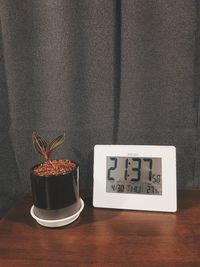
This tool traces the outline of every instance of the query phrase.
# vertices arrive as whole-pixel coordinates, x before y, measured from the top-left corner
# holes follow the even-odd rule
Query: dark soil
[[[41,164],[34,168],[34,173],[40,176],[45,176],[58,175],[62,175],[72,171],[76,168],[76,164],[75,163],[68,160],[49,160]]]

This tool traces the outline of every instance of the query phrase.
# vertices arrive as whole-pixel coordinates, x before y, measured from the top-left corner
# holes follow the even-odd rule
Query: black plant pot
[[[72,171],[68,173],[60,175],[44,176],[40,176],[34,173],[33,169],[39,165],[37,165],[31,168],[31,174],[30,172],[31,181],[31,185],[33,201],[34,206],[32,208],[32,215],[41,225],[43,221],[44,226],[51,226],[51,221],[58,221],[58,224],[52,224],[52,227],[65,225],[66,218],[71,218],[82,210],[83,206],[83,202],[80,198],[79,193],[79,167],[76,163],[76,168]],[[46,225],[45,221],[50,221],[50,225]]]

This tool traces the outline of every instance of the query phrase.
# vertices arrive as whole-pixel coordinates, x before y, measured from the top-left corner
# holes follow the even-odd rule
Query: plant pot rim
[[[30,168],[30,173],[35,176],[43,178],[51,178],[55,177],[64,176],[74,172],[75,171],[76,171],[79,166],[80,165],[76,162],[72,160],[64,159],[54,159],[51,161],[55,160],[59,160],[68,161],[74,163],[76,165],[74,169],[66,172],[66,173],[54,175],[46,175],[48,176],[43,175],[39,175],[36,173],[34,171],[35,168],[44,163],[45,162],[41,162],[37,164],[36,164]]]

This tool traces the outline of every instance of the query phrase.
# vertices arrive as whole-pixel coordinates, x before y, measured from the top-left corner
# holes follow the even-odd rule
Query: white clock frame
[[[173,146],[160,146],[130,145],[96,145],[94,149],[93,192],[93,206],[100,208],[128,209],[133,210],[145,210],[152,211],[173,212],[177,212],[177,190],[176,167],[176,148]],[[146,158],[144,157],[153,158],[162,158],[162,195],[133,194],[131,193],[114,193],[106,192],[106,181],[107,177],[106,170],[106,158],[110,156],[111,157],[131,157]]]

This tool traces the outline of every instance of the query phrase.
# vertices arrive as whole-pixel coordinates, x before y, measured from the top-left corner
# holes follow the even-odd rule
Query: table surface
[[[85,206],[79,218],[74,222],[67,226],[59,228],[46,228],[38,224],[30,215],[30,210],[32,203],[30,194],[26,194],[7,215],[0,222],[0,266],[16,267],[31,266],[96,266],[160,266],[164,267],[179,266],[200,266],[200,190],[184,190],[178,192],[178,209],[177,213],[164,213],[156,212],[101,209],[93,208],[90,200],[85,199]]]

